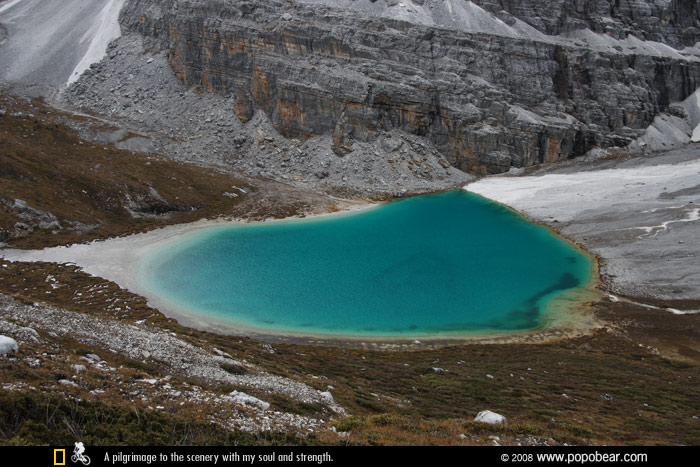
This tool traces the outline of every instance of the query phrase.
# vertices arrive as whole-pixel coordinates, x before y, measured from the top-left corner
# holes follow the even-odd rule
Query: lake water
[[[219,326],[272,334],[349,337],[421,338],[532,330],[541,327],[549,303],[564,293],[589,285],[594,271],[591,258],[544,227],[532,223],[503,206],[462,190],[405,199],[358,212],[304,219],[211,227],[182,236],[146,254],[139,267],[143,287],[183,315]]]

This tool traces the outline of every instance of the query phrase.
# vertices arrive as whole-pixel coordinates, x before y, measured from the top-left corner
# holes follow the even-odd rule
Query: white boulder
[[[267,410],[270,408],[270,404],[264,401],[253,396],[251,396],[243,392],[234,391],[230,393],[230,395],[236,403],[244,405],[253,405],[258,407],[263,410]]]
[[[492,424],[501,425],[506,425],[507,421],[506,417],[502,415],[496,413],[489,410],[485,410],[478,413],[473,421]]]
[[[333,403],[334,401],[333,395],[332,395],[330,391],[324,391],[326,392],[321,392],[320,391],[319,396],[328,403]]]
[[[0,335],[0,355],[3,355],[19,351],[17,342],[13,339],[4,335]]]

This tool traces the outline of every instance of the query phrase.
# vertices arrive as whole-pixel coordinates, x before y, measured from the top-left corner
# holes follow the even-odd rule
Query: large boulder
[[[13,339],[4,335],[0,335],[0,355],[5,355],[11,353],[18,352],[18,346],[17,342]]]
[[[485,410],[478,413],[474,420],[474,421],[492,424],[501,425],[506,425],[507,421],[506,417],[497,413],[493,412],[489,410]]]

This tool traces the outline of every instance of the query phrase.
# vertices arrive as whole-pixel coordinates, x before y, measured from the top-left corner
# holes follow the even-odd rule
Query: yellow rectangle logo
[[[54,449],[54,465],[57,466],[64,466],[65,464],[66,449]]]

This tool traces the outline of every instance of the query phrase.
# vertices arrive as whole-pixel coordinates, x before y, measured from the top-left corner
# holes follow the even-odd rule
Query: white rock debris
[[[236,391],[232,391],[230,396],[234,401],[240,404],[247,405],[253,405],[258,407],[263,410],[267,410],[270,408],[270,404],[262,400],[255,397],[242,392]]]
[[[17,324],[0,320],[0,332],[14,336],[21,341],[35,343],[37,343],[41,341],[40,337],[36,330],[28,327],[24,327]]]
[[[57,336],[66,335],[85,344],[136,359],[143,359],[146,354],[149,360],[156,361],[183,376],[216,384],[225,383],[271,394],[282,394],[296,401],[321,404],[337,415],[345,415],[345,410],[336,403],[330,393],[317,390],[301,382],[267,373],[248,363],[244,364],[232,358],[226,358],[206,350],[185,341],[173,334],[153,327],[132,325],[98,317],[85,315],[46,305],[37,304],[31,305],[22,304],[4,295],[0,295],[0,330],[16,331],[12,333],[22,340],[31,335],[8,321],[18,322],[38,328],[51,329]],[[170,387],[167,380],[148,379],[133,382],[141,387],[145,384],[153,389],[183,401],[192,402],[200,399],[212,404],[240,406],[241,417],[225,421],[231,427],[252,431],[274,427],[301,427],[305,429],[321,426],[321,422],[313,418],[278,412],[271,412],[269,403],[239,391],[223,396],[210,393],[200,388],[190,387],[186,395]],[[244,375],[233,375],[221,368],[222,360],[247,367],[251,372]],[[107,372],[114,371],[97,354],[89,354],[81,358],[97,368]],[[17,342],[2,335],[2,341],[16,351]]]

